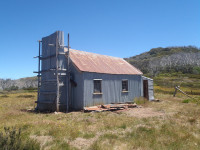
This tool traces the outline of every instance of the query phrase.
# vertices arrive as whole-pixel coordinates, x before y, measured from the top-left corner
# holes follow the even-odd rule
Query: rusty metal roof
[[[125,74],[136,75],[140,75],[143,73],[123,59],[121,58],[114,57],[103,55],[87,52],[82,51],[78,50],[70,49],[70,58],[72,61],[80,71],[87,72],[103,73],[108,74]],[[67,48],[64,50],[67,51]]]

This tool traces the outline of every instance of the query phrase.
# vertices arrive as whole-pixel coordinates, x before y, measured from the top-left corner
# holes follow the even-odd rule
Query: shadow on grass
[[[20,109],[20,111],[29,113],[40,114],[65,114],[63,113],[68,114],[76,112],[80,112],[84,113],[83,110],[78,110],[80,111],[76,110],[67,112],[63,112],[49,111],[40,111],[36,109]]]
[[[20,95],[16,97],[20,98],[32,98],[36,96],[33,95]]]
[[[44,114],[55,113],[52,111],[39,111],[35,109],[20,109],[20,111],[29,113],[40,114]]]

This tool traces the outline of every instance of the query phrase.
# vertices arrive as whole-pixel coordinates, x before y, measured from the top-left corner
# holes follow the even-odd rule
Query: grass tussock
[[[182,100],[182,103],[194,103],[198,105],[200,104],[200,97],[194,97],[196,98],[191,98]]]
[[[144,105],[148,103],[148,100],[146,98],[142,97],[138,97],[134,99],[134,102],[138,105]]]
[[[83,133],[83,138],[87,139],[94,138],[95,137],[95,133],[85,133],[84,135]]]

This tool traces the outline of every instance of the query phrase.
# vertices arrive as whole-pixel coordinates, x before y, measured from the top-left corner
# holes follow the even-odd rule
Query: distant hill
[[[149,51],[133,57],[126,58],[124,59],[139,69],[145,74],[147,74],[150,76],[154,76],[160,73],[172,73],[177,72],[195,74],[200,74],[200,49],[196,47],[192,46],[188,46],[186,47],[170,47],[164,48],[160,47],[158,48],[154,48]],[[11,87],[15,88],[19,88],[19,89],[32,87],[35,88],[37,87],[37,77],[26,77],[28,78],[23,78],[15,80],[7,79],[0,79],[0,90],[3,90]]]
[[[29,87],[34,88],[38,87],[37,86],[37,77],[28,77],[26,78],[21,78],[16,80],[6,79],[0,79],[0,90],[4,90],[12,87],[15,88],[19,89],[26,88],[31,88]]]
[[[192,46],[186,46],[188,47],[183,46],[185,47],[171,47],[161,48],[163,47],[154,48],[147,52],[143,53],[139,55],[124,59],[139,69],[145,74],[153,75],[154,76],[160,73],[173,72],[192,73],[196,74],[200,74],[200,49],[196,47]]]

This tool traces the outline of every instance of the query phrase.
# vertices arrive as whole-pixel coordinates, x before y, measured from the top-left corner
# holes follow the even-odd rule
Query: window
[[[127,92],[128,90],[128,80],[122,80],[122,92]]]
[[[102,80],[100,79],[95,79],[93,80],[94,84],[94,93],[97,94],[101,94],[102,92],[102,87],[101,83],[102,85]]]

